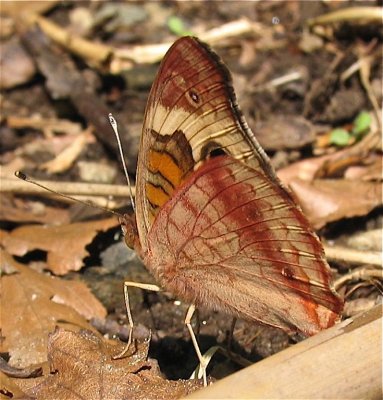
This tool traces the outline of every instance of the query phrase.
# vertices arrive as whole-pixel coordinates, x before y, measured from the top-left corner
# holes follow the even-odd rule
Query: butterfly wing
[[[173,193],[191,173],[199,167],[209,155],[215,152],[225,152],[255,168],[262,168],[271,180],[278,180],[269,166],[267,158],[239,111],[232,86],[230,73],[220,60],[208,47],[192,37],[184,37],[175,42],[164,57],[149,96],[145,115],[138,162],[137,177],[137,223],[141,244],[144,251],[148,248],[146,237],[161,207],[171,198]]]
[[[163,286],[185,300],[197,305],[224,311],[232,315],[277,327],[289,332],[299,331],[309,335],[334,324],[342,308],[342,301],[333,289],[330,280],[330,270],[324,258],[322,247],[315,233],[311,231],[307,221],[290,197],[279,185],[269,180],[264,174],[229,156],[224,155],[209,159],[175,192],[173,196],[160,211],[148,235],[151,250],[145,261]]]
[[[178,40],[164,57],[150,94],[146,110],[138,162],[136,193],[136,218],[141,254],[147,267],[153,272],[161,285],[185,300],[224,311],[248,319],[279,327],[287,331],[300,331],[309,335],[335,323],[343,303],[331,287],[329,268],[323,256],[322,246],[290,194],[281,185],[263,152],[238,109],[229,72],[214,53],[196,39],[186,37]]]

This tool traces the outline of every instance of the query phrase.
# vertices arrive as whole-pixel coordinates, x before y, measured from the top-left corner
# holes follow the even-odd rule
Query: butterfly
[[[164,57],[152,87],[146,108],[138,157],[136,181],[136,210],[134,216],[126,216],[122,222],[126,243],[135,250],[162,287],[184,301],[199,307],[221,311],[232,316],[279,328],[290,334],[299,332],[305,335],[312,335],[333,325],[339,318],[344,303],[331,284],[331,272],[325,258],[322,246],[292,195],[279,181],[265,153],[247,124],[238,107],[229,71],[217,55],[205,44],[193,37],[182,37],[173,44]]]

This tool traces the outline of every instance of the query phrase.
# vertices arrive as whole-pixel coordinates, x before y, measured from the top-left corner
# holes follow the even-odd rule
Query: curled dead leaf
[[[132,354],[119,360],[112,357],[123,349],[122,343],[109,342],[90,331],[82,331],[77,333],[61,329],[57,329],[49,336],[48,349],[50,368],[56,374],[49,374],[43,382],[27,389],[23,385],[23,381],[19,384],[27,394],[43,399],[72,399],[76,398],[89,399],[138,399],[175,399],[186,395],[202,387],[202,382],[194,380],[184,381],[170,381],[163,378],[156,362],[147,358],[149,339],[136,344]]]

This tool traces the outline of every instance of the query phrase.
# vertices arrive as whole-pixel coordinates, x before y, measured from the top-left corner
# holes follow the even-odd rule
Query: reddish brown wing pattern
[[[265,155],[240,113],[230,81],[230,74],[215,54],[194,38],[181,38],[170,49],[163,61],[149,97],[140,148],[137,176],[137,208],[136,217],[139,240],[128,225],[129,243],[133,243],[162,286],[178,295],[182,299],[200,305],[225,311],[230,314],[281,328],[288,332],[299,331],[309,335],[334,324],[342,308],[342,301],[331,287],[330,270],[325,260],[320,242],[290,195],[280,184]]]
[[[144,249],[147,249],[146,236],[159,210],[172,195],[174,191],[204,160],[214,149],[223,149],[226,153],[244,161],[255,169],[260,166],[267,170],[271,179],[276,179],[268,164],[267,160],[239,112],[232,87],[230,74],[217,56],[195,38],[185,37],[175,42],[162,61],[160,68],[149,97],[145,115],[137,172],[137,202],[138,228]]]
[[[334,324],[342,308],[342,302],[330,285],[330,271],[323,257],[323,251],[317,236],[312,233],[304,216],[281,187],[273,183],[263,174],[228,156],[219,156],[209,160],[192,175],[158,214],[149,234],[150,250],[144,261],[157,278],[162,286],[189,302],[229,313],[248,320],[253,320],[291,332],[299,331],[309,336]]]

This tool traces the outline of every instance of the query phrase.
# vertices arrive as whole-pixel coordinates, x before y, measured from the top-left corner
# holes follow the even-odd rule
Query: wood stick
[[[370,281],[370,282],[374,279],[379,280],[383,280],[383,270],[380,268],[375,268],[361,267],[353,270],[346,274],[341,276],[337,279],[333,283],[336,290],[337,290],[349,281]]]
[[[39,183],[57,192],[69,195],[104,196],[124,197],[129,199],[129,189],[127,185],[102,184],[88,183],[61,182],[53,181],[39,181]],[[16,178],[7,178],[1,177],[1,183],[0,192],[7,192],[29,194],[41,194],[52,195],[44,189]],[[133,194],[135,193],[135,188],[132,186]]]
[[[382,266],[382,254],[378,252],[368,251],[363,251],[351,248],[340,246],[333,246],[325,245],[324,247],[326,256],[328,260],[334,261],[338,261],[354,264],[368,264],[378,266]]]
[[[382,307],[379,305],[366,312],[355,317],[351,318],[304,341],[221,380],[188,396],[187,399],[300,399],[381,399],[382,380],[381,341]]]
[[[327,13],[323,15],[313,18],[307,20],[307,25],[312,26],[318,24],[322,25],[327,24],[335,23],[345,21],[356,21],[365,20],[374,23],[381,23],[383,17],[383,13],[381,7],[367,7],[351,7],[342,9]]]

